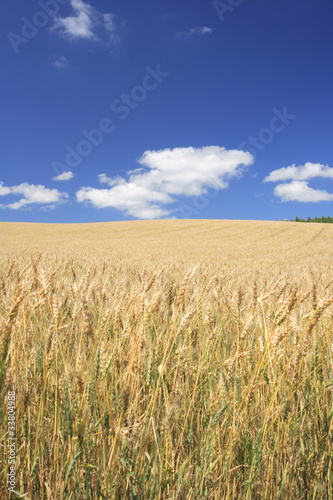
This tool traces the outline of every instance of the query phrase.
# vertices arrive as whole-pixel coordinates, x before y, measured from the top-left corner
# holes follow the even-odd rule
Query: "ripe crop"
[[[333,230],[295,223],[242,223],[241,229],[235,221],[165,221],[153,223],[126,223],[95,227],[100,239],[75,226],[71,235],[65,226],[30,229],[41,233],[27,242],[20,229],[3,225],[0,264],[0,442],[5,443],[7,430],[6,408],[9,391],[16,391],[16,490],[30,499],[209,498],[215,499],[252,498],[332,498],[333,349],[332,338],[333,302],[333,272],[330,266]],[[0,449],[2,498],[7,498],[8,452],[3,444]],[[250,234],[240,246],[246,229]]]

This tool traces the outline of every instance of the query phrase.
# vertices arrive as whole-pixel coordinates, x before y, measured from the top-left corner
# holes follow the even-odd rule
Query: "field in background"
[[[0,223],[0,474],[1,498],[6,498],[7,453],[5,443],[8,391],[16,390],[16,422],[17,428],[16,489],[31,499],[208,499],[238,498],[289,499],[332,498],[333,352],[333,226],[306,223],[250,221],[172,221],[58,225]]]
[[[266,263],[283,266],[284,260],[296,262],[301,258],[313,263],[313,259],[319,257],[330,258],[333,253],[331,245],[333,237],[333,227],[329,225],[302,223],[254,221],[214,220],[167,220],[165,221],[142,221],[87,224],[46,224],[0,223],[0,252],[15,254],[23,252],[40,251],[44,254],[68,256],[83,257],[122,258],[123,256],[136,260],[157,259],[158,263],[186,261],[189,257],[192,261],[209,258],[214,262],[222,258],[252,259],[251,265],[257,265],[257,256]]]

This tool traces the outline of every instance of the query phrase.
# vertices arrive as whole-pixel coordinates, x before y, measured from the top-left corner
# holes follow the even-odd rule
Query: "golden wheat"
[[[88,237],[82,227],[72,226],[72,238],[67,227],[55,227],[31,228],[33,238],[10,225],[3,224],[0,266],[0,426],[1,498],[9,498],[6,481],[8,471],[7,420],[8,391],[16,392],[16,490],[24,499],[146,499],[333,498],[332,470],[333,382],[333,289],[332,249],[333,233],[330,227],[321,234],[315,226],[290,223],[237,223],[233,221],[163,221],[154,223],[122,224],[89,226],[95,234]],[[244,233],[249,232],[243,247],[235,247]],[[116,243],[111,246],[105,232],[114,236]],[[121,239],[118,231],[129,228]]]

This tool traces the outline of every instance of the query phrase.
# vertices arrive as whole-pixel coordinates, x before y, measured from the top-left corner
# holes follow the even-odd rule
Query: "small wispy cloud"
[[[96,15],[94,9],[91,5],[86,3],[81,0],[71,0],[70,4],[73,10],[73,15],[63,18],[56,18],[52,30],[58,30],[59,34],[65,37],[72,38],[76,38],[91,39],[95,38],[95,34],[93,32],[93,27]]]
[[[105,30],[108,32],[110,41],[116,44],[120,43],[120,38],[118,34],[117,35],[118,30],[117,17],[114,13],[108,13],[103,15],[103,19]]]
[[[196,27],[189,30],[188,30],[177,32],[175,36],[178,38],[183,37],[187,38],[208,34],[212,34],[213,32],[213,28],[208,27],[204,26],[206,27]]]
[[[165,206],[177,203],[177,196],[195,197],[206,193],[208,188],[213,187],[219,190],[226,189],[231,179],[240,177],[247,166],[253,164],[253,156],[247,152],[236,150],[229,150],[214,145],[201,148],[184,148],[166,149],[158,151],[146,151],[137,162],[143,167],[127,172],[127,178],[118,176],[113,178],[108,176],[104,173],[99,175],[99,182],[106,184],[110,187],[102,189],[90,187],[82,187],[76,194],[77,202],[87,202],[98,208],[112,207],[122,211],[131,216],[142,219],[155,219],[169,216],[177,210]]]
[[[69,64],[68,59],[67,61],[66,57],[62,56],[53,63],[54,66],[58,68],[64,68],[68,66]]]
[[[56,189],[49,189],[42,185],[37,185],[25,183],[15,186],[4,186],[4,182],[0,182],[0,196],[15,195],[24,195],[19,200],[8,204],[1,204],[0,208],[7,208],[15,210],[18,209],[25,208],[30,205],[35,204],[50,208],[52,208],[64,202],[68,197],[68,193],[60,192]]]
[[[60,174],[59,175],[52,178],[53,181],[66,181],[71,179],[75,176],[74,175],[72,171],[68,171]]]
[[[333,201],[333,194],[329,193],[325,190],[318,189],[314,189],[309,186],[309,180],[316,178],[329,178],[333,179],[333,168],[319,163],[306,162],[304,165],[296,166],[295,164],[272,171],[269,175],[265,177],[264,182],[271,182],[292,181],[290,182],[284,182],[276,186],[273,192],[282,202],[295,201],[305,203],[313,203],[325,201]]]
[[[118,184],[123,184],[126,182],[121,176],[117,176],[113,178],[108,177],[105,173],[98,175],[99,181],[101,183],[105,183],[111,186]]]
[[[120,39],[118,32],[119,25],[117,16],[112,13],[102,13],[88,3],[81,0],[70,0],[70,5],[72,9],[72,15],[62,18],[56,18],[51,30],[56,32],[61,36],[73,40],[77,39],[96,40],[100,40],[106,37],[108,42],[115,44],[120,44]],[[54,64],[59,67],[64,67],[59,59],[59,65]],[[102,32],[104,29],[104,36]],[[125,23],[119,23],[122,25]]]

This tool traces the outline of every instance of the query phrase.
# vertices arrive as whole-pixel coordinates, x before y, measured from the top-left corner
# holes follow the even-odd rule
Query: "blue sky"
[[[332,27],[333,5],[330,0],[282,0],[278,2],[259,0],[198,1],[148,0],[144,2],[91,0],[15,0],[1,5],[1,56],[2,92],[0,182],[0,221],[89,222],[162,218],[253,219],[270,220],[299,217],[333,215],[333,156],[332,141],[333,93]]]

